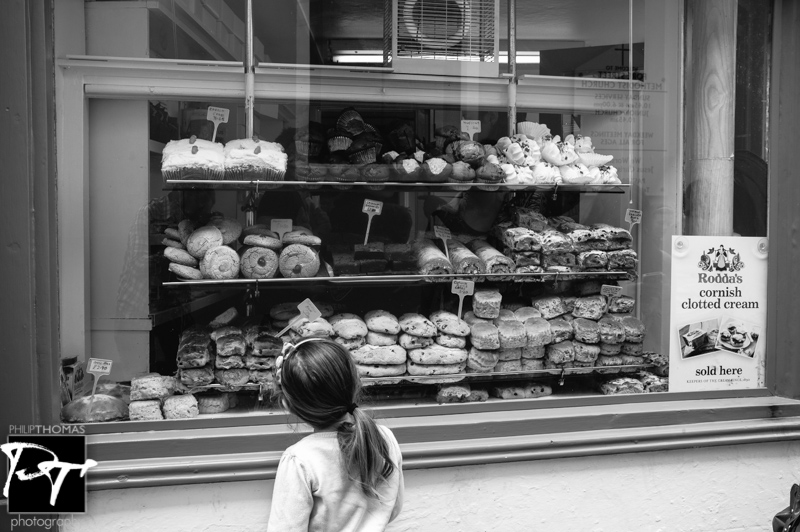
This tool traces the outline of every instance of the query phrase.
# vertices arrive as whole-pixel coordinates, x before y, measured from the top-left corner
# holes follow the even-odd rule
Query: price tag
[[[474,294],[474,282],[466,280],[453,280],[451,286],[451,292],[459,296],[458,318],[461,318],[463,306],[463,300],[465,296]]]
[[[368,214],[368,220],[364,242],[365,246],[368,242],[369,234],[372,220],[374,216],[379,215],[382,213],[383,202],[374,200],[365,199],[362,208],[362,212]]]
[[[229,109],[209,106],[207,112],[207,120],[214,122],[214,128],[212,138],[212,142],[214,142],[216,137],[217,130],[220,123],[227,123],[229,118],[230,111]]]
[[[272,219],[270,225],[270,230],[278,234],[280,240],[282,240],[285,233],[292,231],[293,223],[292,219]]]
[[[443,241],[445,251],[448,261],[450,260],[449,254],[449,250],[447,244],[447,240],[452,239],[451,231],[446,227],[437,225],[433,227],[435,236]]]
[[[636,224],[641,222],[642,216],[642,211],[637,209],[627,209],[624,220],[629,223],[631,228]]]
[[[461,131],[468,133],[470,139],[474,140],[473,134],[481,132],[481,120],[461,120]]]
[[[96,386],[101,376],[110,374],[113,363],[113,360],[91,358],[86,371],[94,375],[94,380],[90,402],[88,412],[91,413],[95,396]]]
[[[288,325],[275,336],[280,337],[286,333],[296,322],[302,319],[306,319],[309,321],[314,321],[322,316],[319,310],[310,299],[306,299],[297,306],[301,314],[290,320]]]
[[[600,294],[610,299],[618,296],[622,293],[623,288],[619,286],[607,285],[602,285]]]

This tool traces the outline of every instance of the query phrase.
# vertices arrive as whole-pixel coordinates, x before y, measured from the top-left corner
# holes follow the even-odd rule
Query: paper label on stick
[[[619,296],[622,292],[623,288],[619,286],[607,285],[602,285],[601,290],[601,295],[611,298]]]
[[[306,299],[299,304],[297,308],[300,312],[301,316],[309,320],[309,321],[313,321],[321,317],[321,313],[319,310],[310,299]]]
[[[461,120],[461,131],[468,133],[470,139],[474,140],[473,134],[481,132],[481,120]]]
[[[207,120],[214,122],[216,124],[223,123],[227,123],[229,119],[230,110],[225,108],[221,108],[212,106],[209,106],[207,112]]]
[[[474,282],[467,280],[452,280],[451,291],[452,293],[461,296],[473,295],[474,291]]]
[[[452,238],[451,232],[449,228],[443,226],[436,225],[434,228],[434,233],[436,237],[446,241]]]
[[[282,239],[284,234],[291,231],[293,226],[292,219],[273,219],[270,224],[270,229],[274,232],[278,234],[280,239]]]
[[[110,374],[113,363],[113,360],[104,359],[90,358],[89,360],[87,372],[94,374],[96,378],[102,375],[106,375]]]
[[[642,218],[642,211],[637,209],[627,209],[624,220],[630,224],[631,226],[635,224],[640,223]]]
[[[383,202],[374,200],[365,199],[363,204],[362,211],[364,213],[375,215],[380,215],[382,212]]]

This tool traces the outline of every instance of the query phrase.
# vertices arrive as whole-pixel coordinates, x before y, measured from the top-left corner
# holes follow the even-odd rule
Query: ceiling
[[[383,37],[384,3],[380,0],[253,0],[254,33],[263,43],[271,61],[285,63],[324,63],[329,60],[330,50],[340,40],[347,40],[349,46],[355,43],[365,48],[379,48]],[[644,37],[638,28],[644,28],[645,0],[633,0],[633,13],[629,12],[629,0],[516,0],[518,50],[530,50],[575,47],[577,42],[586,47],[629,42],[629,23],[633,28],[633,42],[642,42]],[[507,40],[508,0],[500,0],[499,27],[501,40]],[[245,0],[224,0],[243,21],[245,17]]]

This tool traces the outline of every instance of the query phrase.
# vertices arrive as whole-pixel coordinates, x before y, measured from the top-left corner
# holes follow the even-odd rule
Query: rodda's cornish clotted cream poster
[[[756,388],[764,386],[764,364],[766,321],[767,261],[767,238],[753,237],[690,236],[672,236],[670,347],[670,391],[691,391]]]

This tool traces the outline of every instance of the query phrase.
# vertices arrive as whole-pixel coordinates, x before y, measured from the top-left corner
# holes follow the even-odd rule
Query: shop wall
[[[401,516],[388,529],[395,532],[514,530],[563,530],[567,524],[571,530],[601,531],[762,532],[769,529],[772,516],[786,505],[791,484],[800,481],[800,442],[788,442],[522,462],[494,465],[406,471],[406,502]],[[265,531],[273,481],[241,482],[90,492],[88,516],[76,516],[74,522],[62,530],[69,532],[92,532],[148,530],[191,531]]]

